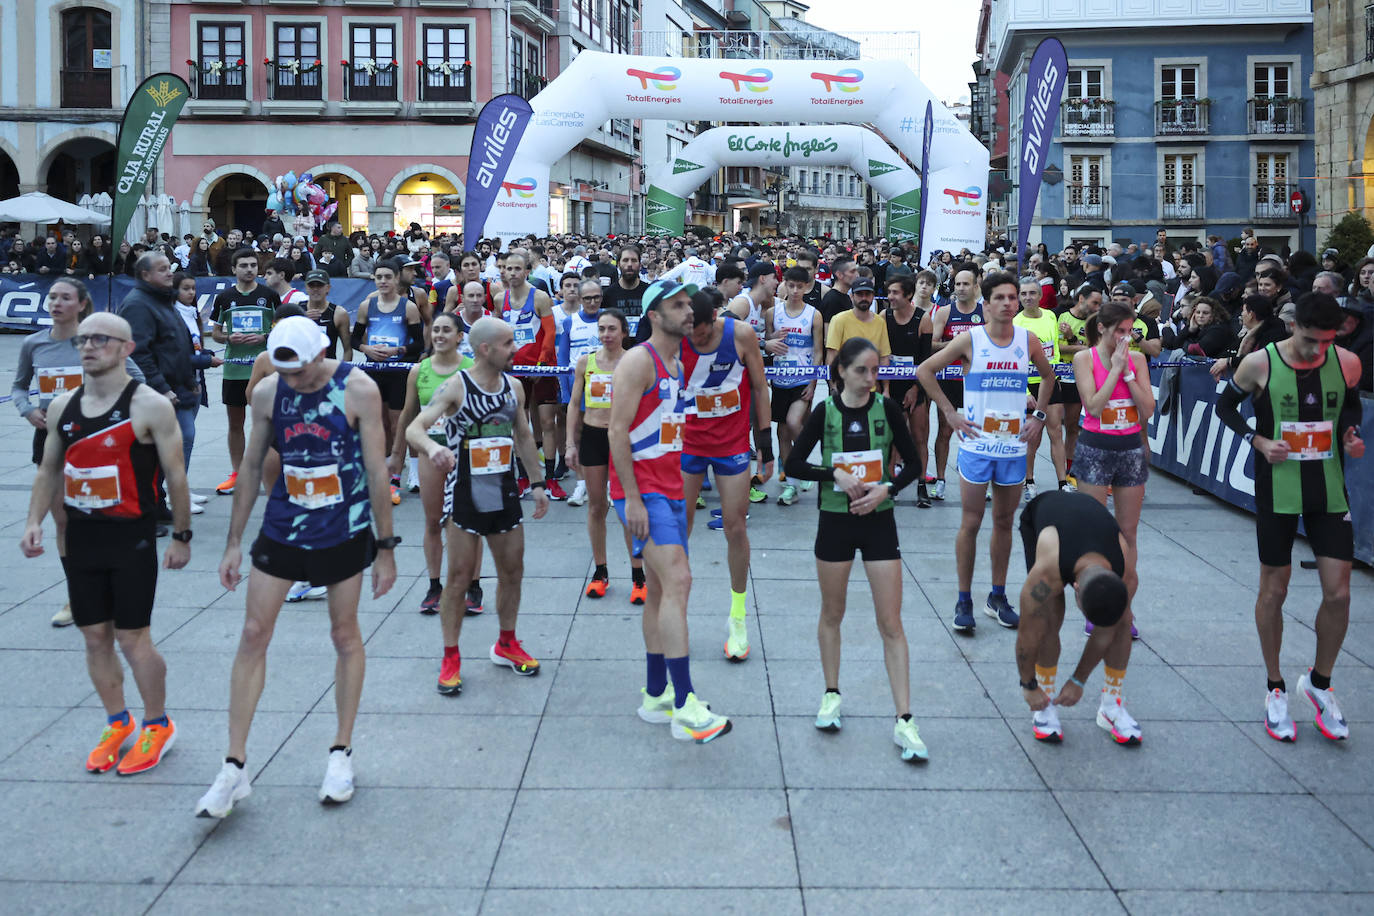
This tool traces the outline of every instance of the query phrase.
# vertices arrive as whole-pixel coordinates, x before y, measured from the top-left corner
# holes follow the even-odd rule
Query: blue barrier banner
[[[1213,379],[1208,372],[1188,370],[1177,373],[1177,396],[1159,404],[1147,428],[1152,465],[1251,513],[1255,511],[1254,465],[1256,451],[1217,419],[1214,410],[1216,399],[1226,382]],[[1346,459],[1346,484],[1355,536],[1355,556],[1364,563],[1374,565],[1374,455],[1359,460]],[[1374,429],[1374,400],[1363,397],[1363,430]],[[1164,367],[1151,367],[1151,377],[1157,396]],[[1254,419],[1249,398],[1239,408],[1246,421]]]
[[[50,324],[46,304],[48,288],[59,278],[28,274],[15,275],[0,275],[0,328],[31,331]],[[110,281],[103,277],[84,281],[89,289],[96,310],[109,310],[111,304],[118,305],[135,285],[132,277],[117,275]],[[331,283],[329,299],[355,316],[363,299],[376,288],[373,281],[364,279],[334,278]],[[202,314],[208,316],[215,294],[234,285],[234,279],[226,277],[197,278],[197,298]],[[295,286],[304,292],[304,281],[298,281]]]

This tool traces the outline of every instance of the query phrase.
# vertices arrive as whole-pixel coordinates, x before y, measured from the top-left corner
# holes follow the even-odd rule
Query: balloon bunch
[[[296,221],[310,220],[317,226],[323,226],[337,211],[337,202],[330,201],[328,195],[319,185],[315,184],[311,173],[304,173],[298,178],[292,170],[275,179],[266,204],[267,209],[276,211],[280,214],[293,216]]]

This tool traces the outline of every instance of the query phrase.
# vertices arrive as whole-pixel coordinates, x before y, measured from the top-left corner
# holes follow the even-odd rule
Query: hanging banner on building
[[[143,195],[154,168],[174,125],[190,95],[189,85],[180,77],[171,73],[157,73],[144,80],[130,97],[118,133],[114,197],[110,238],[112,246],[123,240],[137,203]]]
[[[1029,233],[1053,135],[1067,73],[1067,57],[1062,42],[1053,38],[1045,38],[1037,47],[1028,70],[1026,96],[1020,131],[1021,141],[1019,175],[1019,197],[1016,260],[1019,268],[1029,241]]]
[[[929,162],[934,123],[933,110],[933,103],[928,100],[924,116],[921,164],[920,168],[921,184],[919,198],[918,228],[916,242],[916,263],[920,266],[924,240],[923,225],[928,203],[928,193],[930,178]]]
[[[504,94],[493,98],[484,105],[474,126],[466,182],[467,200],[463,218],[464,236],[470,247],[483,237],[487,220],[494,206],[513,208],[535,208],[539,205],[535,197],[536,179],[521,177],[508,181],[507,176],[517,147],[532,114],[530,104],[518,95]],[[543,216],[547,220],[547,205]]]

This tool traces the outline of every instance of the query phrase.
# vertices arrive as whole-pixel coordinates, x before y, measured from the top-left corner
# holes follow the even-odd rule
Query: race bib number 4
[[[67,464],[64,468],[64,504],[86,511],[108,508],[119,504],[121,500],[117,465],[80,468]]]
[[[306,510],[315,510],[343,503],[343,496],[337,463],[317,467],[307,468],[287,465],[283,465],[283,475],[289,502]]]
[[[737,413],[741,408],[741,399],[738,387],[722,388],[704,389],[695,395],[695,405],[697,416],[704,419],[722,417]]]
[[[1289,460],[1310,461],[1324,460],[1333,457],[1333,427],[1331,421],[1316,421],[1312,422],[1280,422],[1281,439],[1289,446]]]
[[[1001,438],[1016,438],[1020,433],[1022,416],[1012,412],[996,411],[990,410],[984,413],[982,428],[983,435]]]
[[[1100,419],[1100,427],[1102,431],[1115,431],[1126,430],[1139,425],[1139,416],[1137,408],[1130,398],[1123,399],[1110,399],[1103,408]]]
[[[834,453],[831,460],[833,469],[845,471],[862,483],[877,482],[882,481],[882,452],[876,449]],[[833,489],[841,491],[837,483]]]
[[[75,389],[83,383],[84,373],[80,366],[74,367],[63,367],[41,368],[36,371],[37,379],[40,396],[44,400],[48,400]]]
[[[669,412],[665,411],[661,414],[660,429],[660,446],[662,452],[681,452],[683,448],[685,419],[685,412]]]
[[[512,466],[513,439],[509,437],[481,437],[467,440],[470,472],[474,475],[489,475],[503,473],[510,470]]]

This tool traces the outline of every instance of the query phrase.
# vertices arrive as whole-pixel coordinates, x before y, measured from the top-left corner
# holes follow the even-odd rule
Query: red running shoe
[[[499,642],[493,645],[490,652],[491,661],[496,664],[509,667],[517,674],[524,676],[538,675],[540,663],[525,651],[518,640],[513,640],[504,646]]]
[[[568,495],[561,486],[557,479],[550,479],[547,485],[547,492],[548,496],[551,501],[564,501],[568,499]]]

